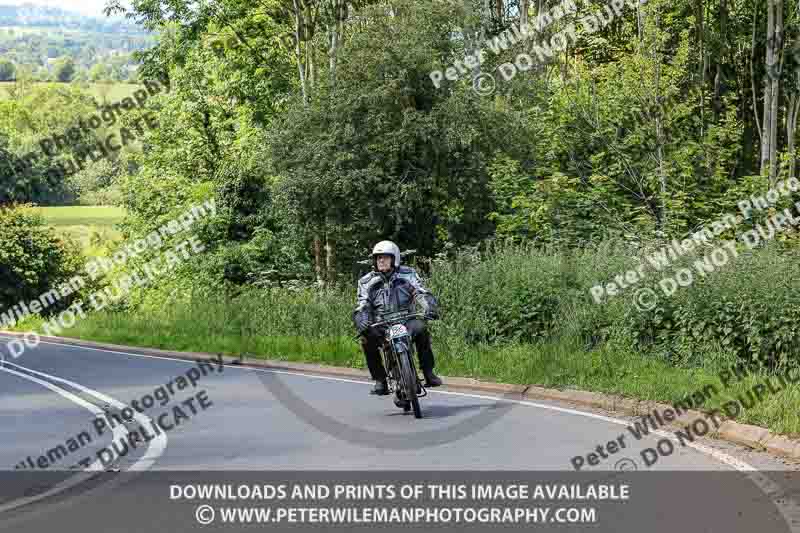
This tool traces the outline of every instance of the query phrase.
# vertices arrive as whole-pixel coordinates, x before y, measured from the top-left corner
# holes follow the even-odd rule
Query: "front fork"
[[[414,354],[411,349],[411,343],[412,341],[410,335],[393,339],[387,339],[386,349],[391,350],[387,357],[389,367],[387,370],[392,377],[394,382],[392,391],[397,395],[400,389],[400,369],[398,359],[399,355],[403,353],[409,353],[411,358],[411,362],[416,370],[416,361],[414,361]],[[427,395],[427,391],[417,376],[418,393],[417,397],[423,397]]]
[[[388,339],[387,337],[384,347],[387,371],[395,383],[394,386],[395,390],[400,379],[399,373],[400,371],[398,359],[398,354],[408,349],[408,344],[403,342],[403,339]]]

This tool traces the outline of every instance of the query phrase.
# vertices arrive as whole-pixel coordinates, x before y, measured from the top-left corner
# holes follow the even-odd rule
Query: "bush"
[[[657,308],[643,313],[632,306],[626,310],[625,326],[636,348],[650,351],[675,362],[680,361],[700,364],[709,345],[717,344],[741,360],[767,368],[785,367],[800,362],[800,305],[796,297],[800,290],[800,253],[796,250],[784,248],[780,243],[775,242],[763,248],[750,252],[740,252],[738,259],[703,278],[695,272],[695,282],[689,287],[680,289],[670,298],[660,300]],[[697,258],[691,257],[674,266],[673,270]]]
[[[53,231],[46,226],[43,218],[30,210],[28,205],[0,207],[0,305],[4,311],[21,301],[28,302],[38,298],[41,294],[58,287],[80,272],[83,266],[80,252],[75,245],[59,239]],[[58,300],[51,310],[58,310],[66,307],[75,299],[75,293]]]
[[[590,288],[602,280],[631,267],[631,252],[626,248],[615,249],[616,243],[608,243],[578,251],[557,247],[543,248],[496,245],[479,257],[459,256],[446,261],[435,261],[430,280],[433,291],[440,297],[446,317],[442,327],[474,343],[502,344],[513,342],[534,342],[551,338],[568,338],[588,347],[594,346],[608,338],[610,327],[620,314],[621,302],[613,301],[600,305],[592,300]]]

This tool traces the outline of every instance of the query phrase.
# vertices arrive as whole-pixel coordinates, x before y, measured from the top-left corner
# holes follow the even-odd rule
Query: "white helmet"
[[[400,251],[399,247],[394,242],[386,240],[380,242],[375,245],[372,252],[373,264],[376,262],[376,256],[384,254],[393,256],[393,268],[399,268],[401,260]]]

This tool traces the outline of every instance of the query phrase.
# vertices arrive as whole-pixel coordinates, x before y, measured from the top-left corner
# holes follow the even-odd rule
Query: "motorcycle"
[[[406,327],[405,322],[412,319],[421,319],[425,316],[420,313],[408,314],[404,311],[392,313],[387,313],[382,316],[382,320],[369,326],[375,328],[385,328],[383,342],[380,347],[381,354],[387,374],[387,383],[389,387],[389,392],[395,394],[395,405],[402,408],[406,413],[412,410],[416,419],[422,418],[422,413],[419,398],[427,396],[427,392],[422,382],[419,378],[415,365],[415,348],[410,333]]]

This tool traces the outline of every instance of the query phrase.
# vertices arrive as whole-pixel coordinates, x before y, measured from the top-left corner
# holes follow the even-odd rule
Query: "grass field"
[[[128,83],[97,83],[73,82],[73,84],[77,84],[83,87],[101,102],[116,102],[123,99],[128,96],[132,95],[134,91],[142,87],[141,85]],[[13,82],[0,82],[0,99],[8,98],[10,89],[16,84]],[[36,82],[39,84],[45,84],[51,86],[64,85],[64,84],[53,82]]]
[[[62,207],[42,207],[34,208],[35,211],[41,214],[49,225],[55,228],[57,232],[78,242],[87,256],[96,256],[101,255],[103,243],[112,240],[117,240],[121,239],[121,233],[113,227],[122,221],[125,215],[125,210],[117,207],[103,206],[64,206]]]

